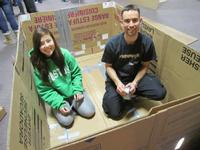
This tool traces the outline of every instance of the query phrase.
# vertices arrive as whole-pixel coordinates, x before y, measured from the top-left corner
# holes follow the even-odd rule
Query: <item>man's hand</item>
[[[84,97],[82,93],[78,93],[74,95],[74,99],[77,101],[82,100]]]
[[[119,82],[116,86],[117,86],[117,89],[116,89],[118,93],[122,96],[125,96],[127,94],[125,90],[125,85],[123,83]]]
[[[112,64],[105,64],[105,67],[108,74],[111,79],[115,84],[116,86],[116,90],[121,96],[125,96],[126,94],[125,90],[125,86],[120,80],[117,75],[115,70],[113,69]]]
[[[136,82],[130,82],[132,83],[128,83],[126,86],[128,89],[129,87],[129,91],[132,95],[133,94],[136,92],[137,84]]]

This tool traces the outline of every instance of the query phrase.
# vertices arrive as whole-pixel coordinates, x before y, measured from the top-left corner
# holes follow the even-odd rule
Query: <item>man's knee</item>
[[[118,120],[122,119],[122,114],[121,113],[115,114],[117,113],[114,113],[107,116],[112,119],[117,121]]]
[[[115,110],[117,109],[113,110],[115,109],[109,107],[109,106],[106,105],[108,104],[103,103],[102,107],[103,107],[104,112],[106,113],[108,117],[114,120],[120,120],[122,118],[122,114],[120,110]]]
[[[105,112],[108,116],[110,118],[114,120],[120,120],[122,117],[122,113],[119,111],[114,111],[108,110],[110,111],[105,111]]]
[[[158,100],[163,100],[165,98],[166,94],[167,93],[165,88],[163,87],[160,89],[158,89],[155,95],[155,98],[153,99]]]

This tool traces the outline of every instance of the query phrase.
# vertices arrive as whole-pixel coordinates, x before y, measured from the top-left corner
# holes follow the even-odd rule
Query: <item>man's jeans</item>
[[[0,8],[0,29],[2,30],[3,34],[5,34],[9,32],[9,30],[7,22],[8,21],[9,22],[11,27],[13,31],[17,31],[18,29],[18,24],[14,15],[11,8],[10,4],[8,3],[9,4],[2,5]],[[7,19],[7,20],[5,19],[4,15],[5,13],[5,15]]]

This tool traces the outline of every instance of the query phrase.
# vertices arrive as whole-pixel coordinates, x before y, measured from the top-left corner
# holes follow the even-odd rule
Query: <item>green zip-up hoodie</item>
[[[38,93],[42,100],[43,100],[47,103],[53,108],[55,109],[59,109],[64,103],[64,99],[65,99],[74,95],[78,93],[82,93],[83,91],[82,78],[81,70],[78,65],[75,59],[70,53],[67,49],[61,48],[61,51],[64,57],[65,65],[65,75],[63,76],[59,69],[51,59],[47,59],[47,62],[49,66],[49,76],[48,74],[50,84],[45,83],[41,78],[38,69],[34,66],[33,76],[36,88]],[[31,55],[33,49],[32,49],[29,54]]]

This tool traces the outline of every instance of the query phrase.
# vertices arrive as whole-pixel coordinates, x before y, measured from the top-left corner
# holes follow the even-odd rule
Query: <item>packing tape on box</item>
[[[99,63],[95,64],[92,66],[91,66],[87,67],[89,66],[83,67],[82,68],[82,72],[85,73],[90,73],[95,70],[99,70],[99,71],[102,75],[105,80],[106,80],[105,69],[104,64],[102,63]]]
[[[50,124],[49,127],[50,130],[60,127],[61,126],[57,123],[52,123],[54,124]]]
[[[115,2],[113,1],[109,2],[103,2],[103,6],[104,10],[105,8],[116,7],[115,4]]]
[[[100,50],[104,50],[105,48],[105,44],[101,44],[101,41],[97,41],[97,47],[101,48],[100,49]]]
[[[76,138],[80,136],[80,132],[78,131],[73,132],[69,133],[66,129],[65,132],[63,135],[57,137],[58,140],[63,140],[68,141]]]

